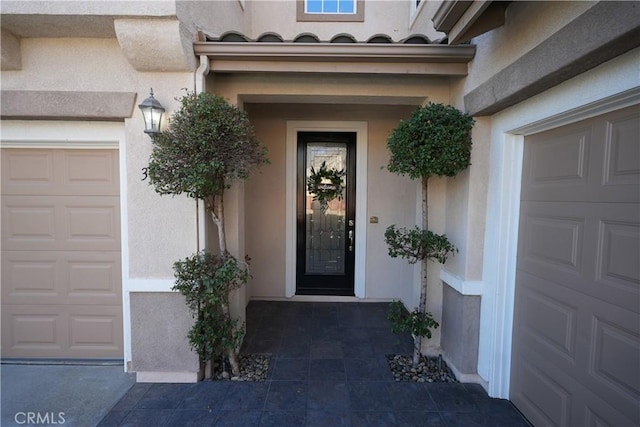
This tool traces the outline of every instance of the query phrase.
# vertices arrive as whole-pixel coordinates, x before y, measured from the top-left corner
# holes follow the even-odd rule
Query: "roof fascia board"
[[[441,32],[448,33],[451,29],[459,20],[467,9],[469,8],[473,1],[465,0],[453,0],[451,1],[443,1],[435,12],[432,21],[436,30]]]
[[[240,59],[211,59],[210,64],[211,72],[226,73],[248,73],[265,72],[282,73],[286,72],[305,73],[331,73],[354,74],[420,75],[443,76],[466,76],[468,72],[467,63],[406,63],[402,62],[386,63],[358,62],[330,62],[326,61],[318,62],[307,61],[289,62],[274,60],[249,61]]]
[[[449,41],[450,44],[457,44],[465,42],[474,37],[504,24],[505,18],[506,2],[482,1],[474,1],[466,11],[452,27],[448,33]]]
[[[254,42],[234,43],[212,42],[194,42],[195,55],[207,55],[210,59],[260,60],[288,61],[295,62],[303,61],[326,62],[365,62],[388,63],[398,62],[409,63],[467,63],[475,56],[475,46],[471,45],[454,46],[444,45],[353,44],[317,43],[272,43]]]
[[[603,1],[596,4],[508,66],[464,96],[465,110],[470,114],[476,116],[489,116],[530,98],[614,58],[640,46],[640,9],[630,2]],[[591,31],[598,27],[600,31]],[[575,37],[577,33],[583,37]]]

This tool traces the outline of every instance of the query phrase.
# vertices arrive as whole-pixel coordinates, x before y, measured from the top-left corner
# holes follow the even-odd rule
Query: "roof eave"
[[[459,45],[455,46],[426,44],[427,45],[405,44],[369,44],[305,43],[280,43],[246,42],[229,43],[215,42],[194,42],[194,53],[199,56],[206,56],[213,60],[223,60],[227,59],[255,61],[257,60],[301,62],[364,62],[387,63],[468,63],[475,55],[475,45]]]

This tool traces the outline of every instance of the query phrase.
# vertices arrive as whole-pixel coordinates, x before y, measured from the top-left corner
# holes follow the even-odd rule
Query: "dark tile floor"
[[[275,426],[279,427],[298,426],[314,427],[361,426],[498,426],[530,426],[508,400],[490,399],[481,386],[474,384],[430,384],[393,381],[385,356],[389,354],[412,354],[411,336],[393,334],[386,318],[388,303],[305,303],[252,301],[247,308],[247,334],[242,351],[246,353],[270,353],[272,357],[268,378],[265,382],[206,381],[195,384],[136,384],[106,416],[98,426]]]

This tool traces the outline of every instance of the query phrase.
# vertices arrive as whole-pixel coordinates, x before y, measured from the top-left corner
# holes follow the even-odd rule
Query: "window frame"
[[[306,0],[296,0],[297,8],[296,12],[297,22],[364,22],[364,0],[355,0],[356,13],[306,13],[305,8],[305,4]]]

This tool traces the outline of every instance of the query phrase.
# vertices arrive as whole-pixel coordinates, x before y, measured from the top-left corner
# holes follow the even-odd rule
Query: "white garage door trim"
[[[122,285],[125,289],[126,280],[129,276],[129,265],[127,216],[127,183],[125,141],[125,130],[123,122],[99,122],[49,121],[3,120],[0,138],[0,148],[45,148],[52,149],[56,148],[65,149],[73,148],[78,149],[118,149],[119,154],[120,218]],[[125,361],[131,360],[129,294],[122,290],[123,321],[123,352]]]
[[[531,122],[525,125],[508,125],[516,121],[512,117],[504,119],[507,124],[499,134],[499,153],[492,156],[492,160],[500,158],[491,174],[488,201],[487,224],[485,243],[483,283],[495,285],[490,288],[486,286],[482,298],[478,371],[481,376],[487,380],[487,391],[491,397],[509,398],[510,388],[511,354],[516,264],[518,241],[518,230],[520,211],[520,196],[524,141],[525,136],[565,125],[612,111],[640,103],[640,89],[635,82],[632,88],[603,99]],[[497,127],[501,124],[493,122]],[[492,144],[496,144],[495,138]]]

